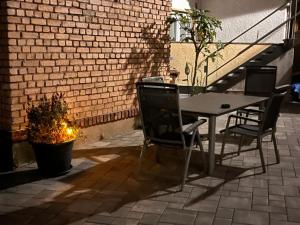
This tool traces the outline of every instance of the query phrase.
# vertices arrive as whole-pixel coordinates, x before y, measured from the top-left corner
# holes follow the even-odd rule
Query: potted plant
[[[28,122],[28,138],[33,148],[35,155],[39,171],[44,175],[51,176],[57,176],[68,172],[71,168],[72,150],[73,144],[78,134],[78,128],[68,118],[68,106],[62,94],[56,93],[50,98],[44,97],[39,100],[37,104],[34,104],[31,100],[28,104],[27,112]]]
[[[198,9],[189,9],[184,12],[175,12],[171,14],[168,18],[168,22],[171,23],[177,22],[182,30],[185,31],[185,35],[181,39],[182,42],[191,42],[194,47],[195,55],[194,64],[186,63],[185,72],[187,76],[187,81],[189,86],[189,74],[191,74],[190,82],[191,80],[192,95],[201,90],[205,90],[207,83],[207,78],[205,75],[197,76],[197,72],[198,72],[203,63],[208,63],[209,58],[214,61],[217,57],[221,57],[220,52],[215,50],[213,53],[209,45],[209,44],[214,42],[216,37],[217,31],[218,29],[222,29],[221,26],[221,21],[214,17],[210,15],[208,10]],[[216,45],[216,49],[220,51],[223,47],[223,44],[217,41]],[[199,61],[201,55],[206,60]],[[205,69],[207,71],[207,64]]]

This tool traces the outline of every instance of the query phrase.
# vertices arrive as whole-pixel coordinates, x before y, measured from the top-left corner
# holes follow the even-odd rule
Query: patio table
[[[215,166],[215,150],[216,128],[216,117],[222,115],[226,114],[251,105],[260,103],[268,99],[268,97],[264,97],[252,96],[239,94],[213,93],[205,93],[197,95],[180,99],[180,106],[182,111],[199,114],[197,115],[209,118],[208,135],[209,145],[208,149],[209,159],[209,164],[208,173],[211,174],[213,173]],[[221,108],[221,104],[228,104],[231,106],[228,108]]]

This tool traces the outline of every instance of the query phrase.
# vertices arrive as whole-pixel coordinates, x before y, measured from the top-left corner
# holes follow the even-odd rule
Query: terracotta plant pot
[[[42,175],[49,176],[58,176],[66,173],[70,171],[72,167],[71,164],[72,154],[72,150],[74,142],[74,140],[72,141],[56,144],[35,143],[31,143],[32,146],[34,151],[36,160],[38,167],[38,169]]]

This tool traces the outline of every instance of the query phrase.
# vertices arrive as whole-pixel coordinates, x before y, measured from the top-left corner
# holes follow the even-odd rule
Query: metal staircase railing
[[[300,12],[297,12],[297,0],[289,0],[283,4],[279,7],[277,8],[265,17],[238,35],[230,41],[220,48],[217,49],[205,58],[199,65],[200,65],[204,62],[206,62],[205,71],[205,88],[207,88],[208,77],[212,75],[222,68],[227,65],[239,56],[254,46],[279,29],[287,23],[290,30],[289,30],[287,39],[290,39],[294,37],[294,33],[293,31],[294,27],[292,22],[293,22],[300,13]],[[254,28],[283,8],[286,8],[284,7],[289,7],[288,19],[287,19],[276,27],[251,44],[241,51],[236,54],[235,56],[225,63],[213,71],[209,73],[208,72],[208,65],[210,56],[214,55],[215,54],[219,51],[225,48],[236,40],[241,37]],[[292,7],[295,7],[294,12]]]

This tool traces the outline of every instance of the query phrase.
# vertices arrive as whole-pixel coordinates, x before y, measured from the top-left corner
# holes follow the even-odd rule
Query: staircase
[[[237,91],[239,90],[232,89],[230,89],[245,78],[245,68],[251,66],[264,66],[268,64],[280,56],[291,48],[292,46],[284,44],[274,44],[272,45],[271,45],[263,51],[251,58],[247,61],[241,65],[231,71],[215,81],[208,85],[206,90],[210,92],[218,92],[233,91]]]
[[[245,72],[247,67],[256,66],[265,66],[274,60],[281,56],[290,49],[295,47],[295,43],[297,43],[297,39],[295,42],[294,22],[300,17],[297,17],[300,13],[297,6],[297,2],[300,0],[289,0],[258,22],[251,27],[247,29],[229,42],[223,47],[225,48],[230,44],[235,42],[239,38],[268,18],[273,15],[278,11],[286,7],[289,9],[288,18],[282,23],[275,28],[268,32],[260,38],[251,44],[246,48],[240,52],[234,57],[213,71],[211,72],[206,71],[206,91],[213,92],[238,91],[243,90],[242,85],[239,87],[236,85],[245,78]],[[266,48],[260,51],[255,56],[250,56],[248,60],[243,62],[239,65],[237,65],[224,73],[224,75],[217,77],[213,80],[211,75],[217,74],[221,70],[227,67],[232,62],[236,59],[241,56],[253,47],[257,45],[266,38],[283,26],[287,26],[286,40],[284,40],[282,44],[271,44]],[[207,63],[207,67],[210,65]]]

